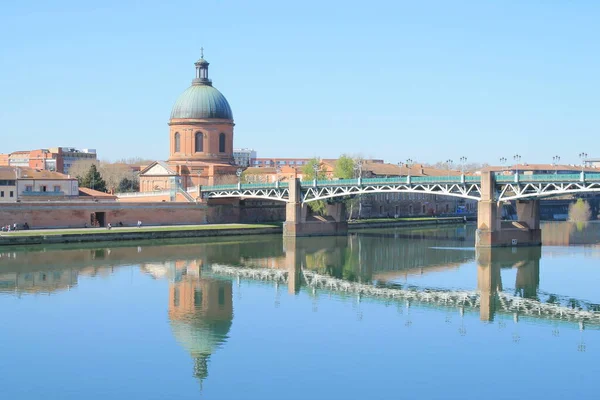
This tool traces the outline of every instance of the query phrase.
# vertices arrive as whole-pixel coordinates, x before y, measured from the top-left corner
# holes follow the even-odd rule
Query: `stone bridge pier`
[[[286,206],[286,220],[283,227],[283,235],[286,237],[319,236],[346,235],[348,230],[346,219],[346,210],[345,203],[341,202],[327,205],[327,216],[315,216],[309,215],[308,206],[302,202],[302,197],[300,180],[296,178],[289,183],[289,200]]]
[[[541,236],[539,206],[539,200],[518,200],[516,204],[517,214],[517,221],[502,221],[501,205],[495,199],[495,181],[492,172],[487,171],[482,173],[481,178],[481,199],[478,205],[478,217],[477,221],[478,227],[476,234],[476,247],[483,247],[535,246],[541,245]]]

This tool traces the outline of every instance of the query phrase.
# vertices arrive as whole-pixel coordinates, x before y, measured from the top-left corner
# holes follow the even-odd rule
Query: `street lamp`
[[[360,179],[362,178],[362,160],[357,160],[354,166],[354,170],[356,171],[357,178]]]
[[[318,176],[318,174],[320,167],[318,162],[315,162],[315,164],[313,164],[314,176],[314,181],[316,187]]]
[[[242,168],[238,168],[236,171],[236,175],[238,179],[238,189],[241,189],[241,177],[243,170]]]
[[[516,153],[513,157],[513,158],[515,162],[515,166],[516,174],[518,177],[518,165],[521,159],[521,155],[517,154]]]
[[[462,156],[460,157],[461,169],[461,174],[465,175],[464,174],[464,167],[467,160],[467,158],[466,156]]]
[[[453,163],[453,160],[449,159],[446,160],[446,161],[448,173],[448,178],[450,175],[450,170]]]
[[[579,157],[581,158],[582,162],[582,172],[584,171],[585,159],[587,158],[588,154],[584,152],[580,152],[582,153],[579,153]]]
[[[553,157],[553,165],[555,168],[555,174],[557,174],[557,165],[560,160],[560,156],[556,155],[554,156]]]

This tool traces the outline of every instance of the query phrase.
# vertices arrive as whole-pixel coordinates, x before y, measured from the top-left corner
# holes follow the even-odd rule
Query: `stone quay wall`
[[[285,206],[277,204],[271,205],[258,202],[250,202],[246,203],[224,199],[216,202],[202,203],[159,202],[153,203],[143,202],[139,203],[129,202],[44,202],[10,203],[0,204],[0,226],[12,225],[16,223],[20,227],[26,222],[31,229],[42,228],[83,228],[86,224],[90,227],[93,213],[96,220],[100,215],[104,226],[109,223],[116,227],[120,221],[125,226],[135,226],[140,219],[143,225],[175,225],[219,223],[272,222],[284,220]]]

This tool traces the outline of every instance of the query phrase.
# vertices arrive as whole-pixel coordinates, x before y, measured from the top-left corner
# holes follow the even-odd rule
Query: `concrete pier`
[[[541,246],[541,234],[539,212],[539,200],[517,201],[517,221],[501,221],[501,206],[496,199],[494,176],[492,172],[488,171],[481,174],[481,199],[478,206],[478,227],[476,235],[476,247]]]
[[[302,199],[300,182],[297,178],[289,182],[289,200],[286,206],[286,220],[283,227],[283,236],[288,237],[318,236],[346,235],[348,231],[348,225],[345,219],[346,213],[345,203],[341,202],[327,205],[327,217],[313,216],[308,216],[308,206],[302,203]]]

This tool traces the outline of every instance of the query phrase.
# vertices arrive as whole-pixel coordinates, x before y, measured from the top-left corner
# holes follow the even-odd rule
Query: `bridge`
[[[202,199],[239,198],[260,199],[285,202],[287,207],[284,236],[334,235],[347,233],[345,206],[342,202],[335,202],[336,198],[379,193],[419,193],[450,196],[478,201],[478,233],[475,245],[483,247],[531,245],[541,245],[541,232],[539,226],[539,199],[569,194],[600,192],[600,173],[552,174],[523,174],[505,175],[487,171],[478,176],[406,176],[383,178],[368,178],[302,181],[248,184],[205,186],[200,188]],[[307,217],[307,204],[319,200],[327,200],[328,224],[321,221],[310,221]],[[517,221],[506,223],[501,220],[500,206],[503,201],[517,201]]]

